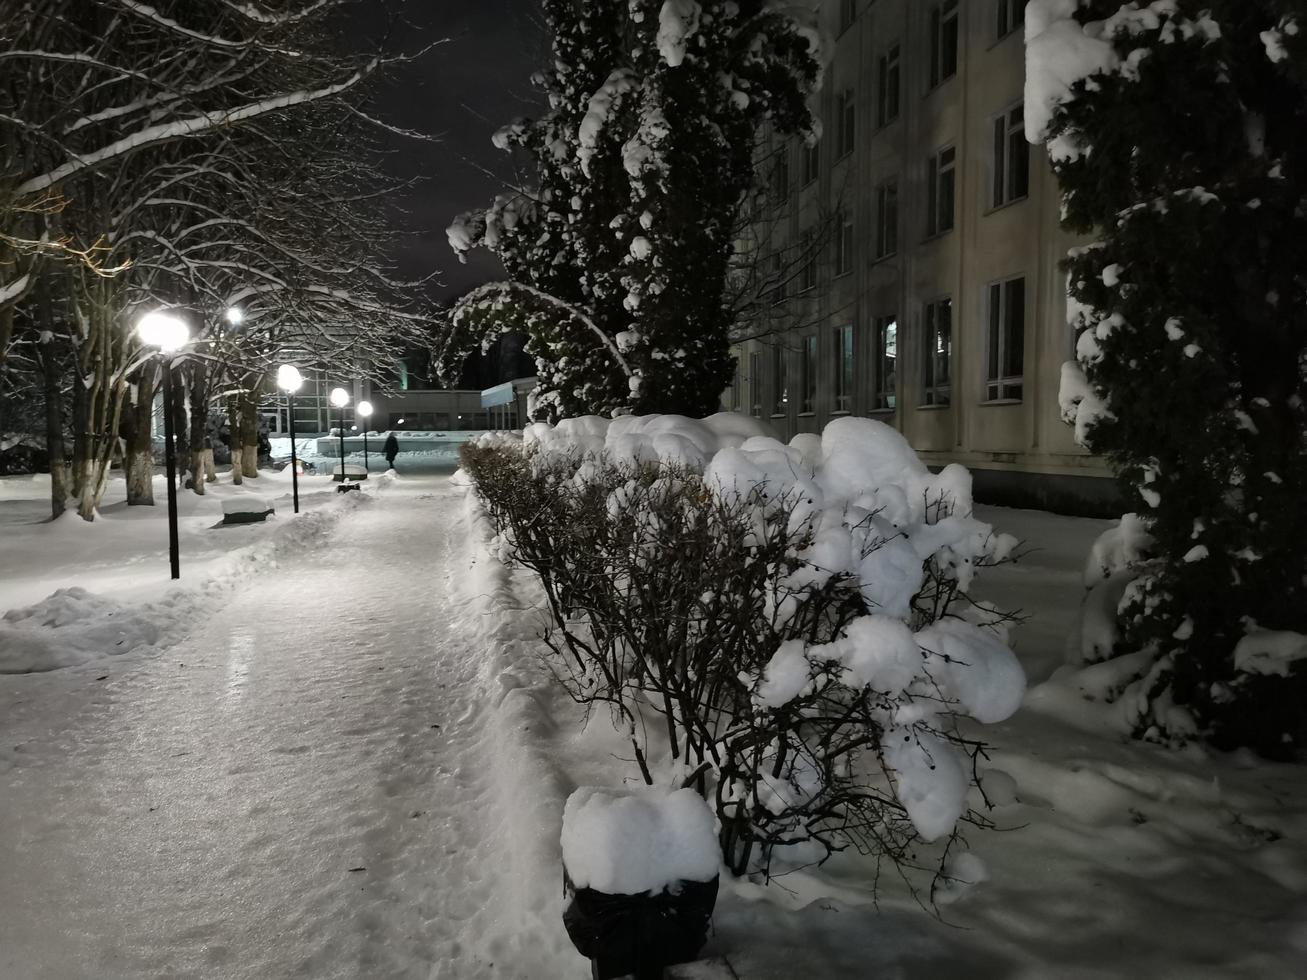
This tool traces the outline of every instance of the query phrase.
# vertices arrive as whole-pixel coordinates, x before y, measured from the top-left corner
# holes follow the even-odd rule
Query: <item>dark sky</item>
[[[420,276],[439,269],[441,287],[433,289],[434,298],[445,298],[501,273],[496,261],[482,250],[463,267],[447,245],[445,229],[457,214],[475,207],[487,207],[513,172],[509,156],[490,145],[491,134],[514,117],[539,115],[538,93],[529,83],[530,75],[547,63],[548,47],[540,26],[538,0],[405,0],[401,7],[404,23],[395,26],[387,47],[411,52],[442,38],[450,39],[427,53],[420,61],[394,69],[375,112],[394,124],[440,137],[437,143],[421,143],[394,137],[395,155],[388,168],[398,176],[420,175],[425,181],[408,195],[409,224],[419,232],[416,240],[397,244],[396,255],[406,276]]]

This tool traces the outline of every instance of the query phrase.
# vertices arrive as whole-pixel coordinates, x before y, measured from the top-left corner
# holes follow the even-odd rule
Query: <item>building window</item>
[[[1026,0],[997,0],[997,37],[1002,38],[1013,31],[1023,26]]]
[[[855,145],[856,131],[856,102],[854,93],[851,88],[841,93],[838,98],[837,114],[838,128],[838,157],[842,158],[852,153]]]
[[[900,46],[895,44],[879,59],[878,74],[879,89],[878,102],[878,125],[883,127],[897,119],[900,109]]]
[[[989,319],[987,343],[986,401],[1021,400],[1023,392],[1023,371],[1025,336],[1025,281],[1023,277],[989,285]]]
[[[788,371],[787,352],[783,346],[777,346],[772,349],[772,416],[785,416],[788,411],[788,386],[789,382]]]
[[[874,321],[875,329],[875,347],[874,408],[878,410],[894,410],[897,404],[897,316],[891,315],[879,317]]]
[[[932,88],[955,75],[957,71],[959,36],[958,11],[958,0],[943,0],[931,9],[930,18],[931,61],[930,84]]]
[[[835,271],[836,276],[845,275],[853,271],[854,237],[854,226],[851,217],[841,215],[838,221],[838,227],[836,240]]]
[[[803,233],[801,246],[802,250],[800,276],[800,290],[804,292],[814,289],[817,284],[817,268],[819,247],[814,232],[810,230]]]
[[[789,171],[788,146],[783,146],[776,152],[771,174],[771,195],[773,203],[778,205],[786,202],[789,196],[790,171]]]
[[[950,405],[951,389],[952,307],[951,299],[946,298],[926,305],[924,313],[923,350],[923,405]]]
[[[810,145],[804,144],[802,151],[802,168],[801,173],[802,185],[806,186],[817,180],[820,174],[820,141],[815,141]]]
[[[855,372],[854,349],[854,331],[852,325],[845,325],[834,329],[835,374],[835,398],[834,411],[838,413],[847,413],[851,411]]]
[[[786,299],[786,271],[784,265],[784,256],[780,251],[776,251],[771,254],[769,265],[768,280],[770,287],[768,293],[769,302],[773,307],[782,304]]]
[[[941,234],[954,228],[956,149],[947,146],[930,159],[928,167],[928,187],[927,232],[928,236]]]
[[[898,191],[896,179],[884,183],[877,188],[876,197],[876,255],[878,259],[892,255],[897,252],[898,208]]]
[[[730,407],[734,411],[738,411],[742,406],[743,397],[742,392],[742,371],[741,360],[738,354],[732,357],[733,367],[733,379],[731,389]]]
[[[761,353],[752,351],[749,356],[749,376],[751,411],[752,416],[761,418],[763,414],[763,375],[761,365]]]
[[[817,387],[818,359],[818,338],[816,334],[810,334],[803,338],[801,350],[801,396],[799,410],[801,414],[811,414],[815,412],[815,403]]]
[[[994,119],[993,206],[998,207],[1027,196],[1029,187],[1029,145],[1025,139],[1023,105],[1018,105]]]
[[[857,4],[858,0],[840,0],[839,13],[839,32],[842,33],[852,26],[857,16]]]

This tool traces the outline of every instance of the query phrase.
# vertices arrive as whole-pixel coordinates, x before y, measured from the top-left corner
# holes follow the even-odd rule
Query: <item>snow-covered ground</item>
[[[37,602],[56,587],[78,585],[133,612],[148,606],[160,631],[154,646],[46,673],[0,676],[0,978],[259,977],[569,978],[586,974],[563,933],[559,834],[564,800],[576,786],[616,784],[629,770],[621,743],[598,716],[587,727],[540,666],[538,592],[525,573],[507,571],[485,551],[485,531],[461,492],[436,473],[374,481],[364,498],[334,495],[324,477],[306,481],[306,512],[293,519],[278,475],[245,490],[276,498],[274,522],[214,530],[228,486],[212,497],[183,496],[183,583],[169,586],[161,507],[137,516],[108,508],[102,524],[32,525],[42,502],[36,481],[0,484],[0,547],[22,559],[0,569],[0,610]],[[865,977],[1300,977],[1307,949],[1307,777],[1300,768],[1130,743],[1064,673],[1051,681],[1075,618],[1083,557],[1104,523],[988,508],[979,516],[1037,548],[1020,563],[985,575],[984,596],[1031,615],[1015,638],[1032,683],[1024,708],[1008,722],[989,726],[991,787],[999,832],[971,832],[967,876],[987,879],[957,890],[936,920],[890,875],[882,876],[879,912],[871,906],[867,862],[853,855],[782,877],[765,891],[749,883],[724,884],[708,952],[726,956],[742,980]]]

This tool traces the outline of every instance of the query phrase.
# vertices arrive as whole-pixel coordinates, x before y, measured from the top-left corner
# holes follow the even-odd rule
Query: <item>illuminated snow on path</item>
[[[328,548],[301,554],[237,588],[188,638],[159,655],[101,660],[81,668],[3,679],[0,705],[0,976],[32,978],[173,976],[222,977],[540,976],[524,963],[565,971],[583,963],[557,944],[556,907],[502,923],[515,902],[499,893],[513,852],[495,782],[493,708],[482,696],[485,631],[466,589],[461,497],[440,477],[405,481],[343,516]],[[546,917],[553,935],[536,939]]]

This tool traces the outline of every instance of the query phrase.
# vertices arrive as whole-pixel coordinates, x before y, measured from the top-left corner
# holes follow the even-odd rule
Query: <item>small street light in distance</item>
[[[243,322],[244,316],[243,311],[237,307],[229,307],[225,312],[225,317],[229,324],[234,327],[239,326]]]
[[[337,387],[330,392],[330,401],[333,406],[338,408],[342,408],[349,404],[350,397],[344,388]]]

